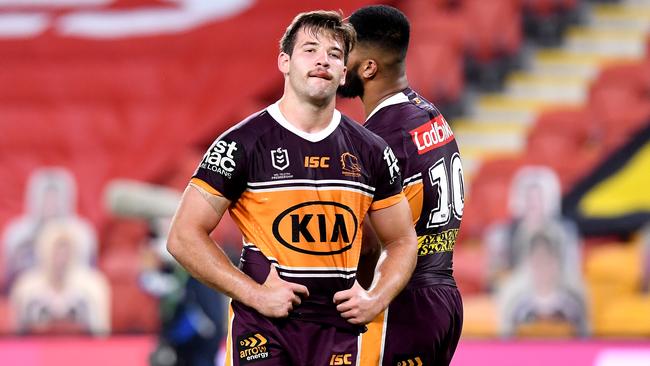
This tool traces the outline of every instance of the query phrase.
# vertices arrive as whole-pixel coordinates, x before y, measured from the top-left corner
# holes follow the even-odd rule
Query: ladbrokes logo
[[[417,128],[410,131],[413,142],[416,146],[419,154],[423,154],[433,149],[444,145],[453,140],[454,136],[452,131],[447,122],[442,115],[438,115],[433,119]]]
[[[228,142],[221,140],[216,140],[208,151],[204,156],[201,164],[201,168],[207,169],[218,173],[228,178],[232,178],[232,174],[236,167],[235,156],[235,152],[239,150],[236,141]]]
[[[238,346],[240,361],[240,363],[244,364],[269,358],[271,355],[267,347],[268,339],[259,333],[253,333],[238,338]]]
[[[273,223],[273,234],[280,243],[288,248],[298,252],[314,255],[329,255],[342,253],[350,249],[357,234],[358,220],[351,208],[338,202],[322,201],[309,201],[290,207],[278,215]]]

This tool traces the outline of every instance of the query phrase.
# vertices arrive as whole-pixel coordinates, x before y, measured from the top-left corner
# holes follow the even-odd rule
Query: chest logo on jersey
[[[348,152],[344,152],[340,158],[342,170],[342,175],[350,177],[361,177],[361,167],[356,156]]]
[[[439,115],[428,122],[410,131],[413,143],[416,145],[419,155],[423,154],[429,151],[446,144],[454,139],[453,133],[447,122],[442,115]]]
[[[281,244],[290,249],[301,253],[313,255],[330,255],[342,253],[350,249],[357,235],[359,221],[354,212],[351,208],[338,202],[326,201],[308,201],[290,207],[278,215],[273,222],[273,235]]]
[[[304,161],[304,167],[307,168],[328,168],[330,167],[329,163],[330,157],[309,156],[305,156]]]
[[[272,166],[277,169],[281,171],[285,169],[289,166],[289,161],[288,150],[280,147],[276,149],[271,151],[271,156]]]

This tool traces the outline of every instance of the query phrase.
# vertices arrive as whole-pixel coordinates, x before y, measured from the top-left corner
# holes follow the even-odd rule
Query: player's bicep
[[[416,236],[411,219],[411,211],[407,200],[403,198],[401,201],[396,204],[380,209],[368,212],[368,216],[379,242],[385,245],[410,237]]]
[[[362,240],[361,255],[371,255],[376,252],[381,252],[381,245],[369,219],[365,219],[363,223],[363,233]]]
[[[191,183],[185,190],[173,221],[172,225],[172,229],[183,230],[200,230],[209,233],[215,228],[221,219],[224,213],[230,205],[230,201],[224,197],[207,192],[202,188]]]

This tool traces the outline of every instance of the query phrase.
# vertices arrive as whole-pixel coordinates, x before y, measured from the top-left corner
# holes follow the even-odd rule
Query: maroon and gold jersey
[[[206,153],[191,182],[232,201],[229,212],[243,234],[244,246],[241,259],[241,269],[261,284],[268,274],[270,264],[274,263],[282,279],[307,285],[310,295],[294,313],[305,318],[324,316],[323,312],[342,320],[332,303],[334,292],[350,288],[355,279],[361,244],[361,224],[368,210],[376,210],[396,204],[403,198],[400,173],[396,157],[385,141],[336,111],[328,127],[314,135],[297,129],[284,118],[276,103],[253,115],[219,136]]]
[[[402,175],[404,190],[409,202],[418,239],[418,262],[410,283],[409,288],[432,284],[442,284],[455,285],[453,274],[453,250],[460,226],[464,204],[464,180],[459,150],[452,131],[444,118],[434,105],[408,88],[382,102],[369,116],[365,124],[366,128],[384,138],[393,150],[398,160]]]

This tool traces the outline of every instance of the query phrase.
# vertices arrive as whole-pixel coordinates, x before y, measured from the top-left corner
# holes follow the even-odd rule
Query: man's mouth
[[[321,70],[317,70],[309,72],[308,76],[312,77],[323,78],[321,79],[331,80],[333,79],[332,75],[330,75],[327,71]]]

